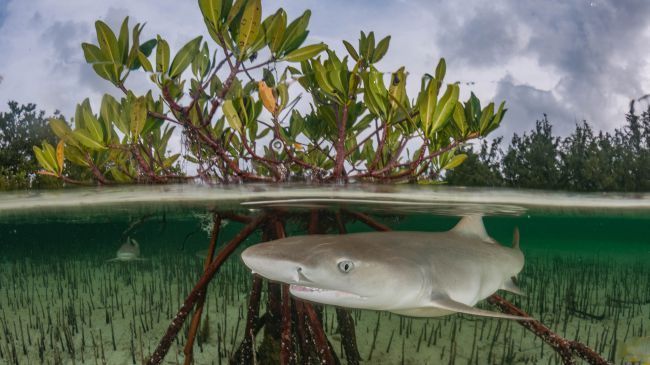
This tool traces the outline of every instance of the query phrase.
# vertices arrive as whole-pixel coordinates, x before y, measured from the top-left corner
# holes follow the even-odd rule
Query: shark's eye
[[[348,260],[345,260],[340,262],[339,261],[338,266],[339,270],[344,273],[348,273],[354,268],[354,264],[353,262]]]

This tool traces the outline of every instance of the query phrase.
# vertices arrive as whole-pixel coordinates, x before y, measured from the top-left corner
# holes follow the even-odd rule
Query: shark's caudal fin
[[[480,316],[498,318],[520,320],[534,320],[533,318],[527,317],[522,317],[484,310],[480,309],[455,301],[447,296],[440,294],[436,294],[431,296],[431,305],[437,308],[462,313]]]
[[[465,216],[453,227],[451,231],[455,232],[462,235],[467,236],[473,237],[489,242],[494,242],[494,240],[490,237],[486,231],[481,215],[468,215],[470,216]]]

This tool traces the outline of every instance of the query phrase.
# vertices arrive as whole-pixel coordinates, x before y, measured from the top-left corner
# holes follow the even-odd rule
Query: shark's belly
[[[116,259],[120,261],[128,261],[137,259],[138,257],[136,254],[132,253],[119,253],[116,255]]]
[[[444,316],[452,314],[457,312],[433,307],[421,307],[419,308],[414,308],[394,310],[389,311],[401,315],[415,317],[437,317]]]

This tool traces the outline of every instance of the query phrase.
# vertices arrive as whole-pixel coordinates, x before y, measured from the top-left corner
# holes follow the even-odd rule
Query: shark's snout
[[[245,265],[255,273],[260,275],[270,280],[278,281],[288,283],[296,283],[305,281],[309,281],[304,274],[304,268],[281,253],[268,247],[263,247],[266,246],[262,244],[248,248],[242,252],[241,257]]]

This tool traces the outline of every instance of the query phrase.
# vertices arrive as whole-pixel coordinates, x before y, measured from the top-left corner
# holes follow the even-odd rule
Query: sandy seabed
[[[154,256],[143,262],[110,263],[99,257],[79,257],[17,260],[0,262],[0,364],[141,364],[155,348],[170,321],[201,272],[201,260],[189,254],[173,255]],[[650,322],[650,267],[644,262],[632,260],[616,261],[605,258],[562,258],[549,255],[530,258],[520,277],[521,288],[528,294],[524,297],[505,296],[562,336],[584,342],[607,358],[621,362],[616,344],[636,337],[647,336]],[[515,322],[459,315],[427,319],[409,318],[383,312],[352,310],[358,346],[364,364],[561,364],[559,357],[539,339]],[[251,276],[237,260],[229,260],[210,285],[203,317],[204,326],[195,347],[195,364],[225,364],[242,339]],[[334,308],[326,306],[323,316],[328,338],[345,364]],[[186,325],[165,360],[164,364],[182,364],[187,331]],[[485,303],[481,303],[484,308],[497,310]]]

